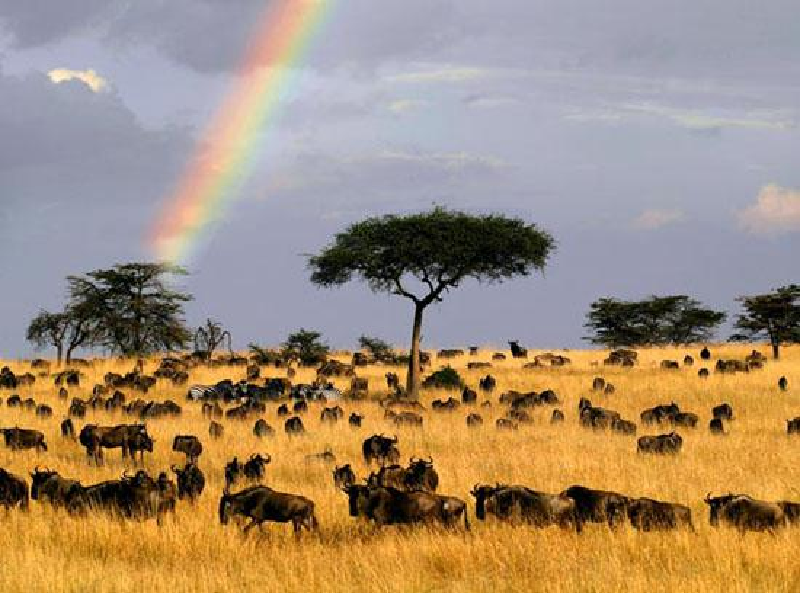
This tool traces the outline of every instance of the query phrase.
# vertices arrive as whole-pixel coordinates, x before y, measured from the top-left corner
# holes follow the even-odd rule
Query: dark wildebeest
[[[143,456],[144,451],[149,445],[149,450],[152,451],[152,439],[139,439],[137,435],[147,435],[145,426],[141,424],[126,425],[126,424],[109,427],[103,427],[93,424],[88,424],[83,427],[79,434],[79,442],[86,448],[87,456],[102,464],[103,456],[102,448],[121,448],[123,460],[129,455],[133,456],[132,446],[141,451]],[[137,442],[133,443],[134,437],[137,437]]]
[[[438,475],[433,466],[432,457],[427,460],[417,459],[411,457],[404,480],[404,486],[409,490],[421,490],[431,492],[435,492],[438,486],[439,480]]]
[[[239,462],[236,457],[226,465],[224,470],[225,478],[225,492],[229,491],[230,486],[234,484],[241,478],[253,481],[260,481],[264,477],[266,466],[272,460],[269,455],[254,454],[244,463]]]
[[[721,522],[736,527],[741,531],[772,531],[776,528],[785,526],[787,521],[783,510],[779,504],[771,502],[756,500],[746,495],[729,494],[711,499],[710,492],[703,501],[709,506],[710,516],[710,524],[716,528]]]
[[[551,424],[555,424],[564,422],[565,418],[564,413],[558,409],[553,409],[551,416],[551,421],[550,419]]]
[[[796,434],[800,435],[800,417],[797,417],[791,420],[787,420],[787,434],[789,435]]]
[[[423,424],[423,417],[420,415],[413,412],[404,411],[393,415],[392,420],[396,426],[402,426],[421,427]]]
[[[399,377],[396,373],[392,372],[387,372],[385,376],[386,377],[387,385],[388,389],[391,390],[396,391],[400,389],[400,382]]]
[[[352,485],[343,490],[348,495],[349,513],[352,517],[364,516],[379,525],[397,524],[438,523],[448,527],[454,527],[460,520],[463,514],[465,528],[469,530],[466,503],[457,498],[420,491],[408,492],[392,488],[364,485]]]
[[[491,375],[487,374],[486,376],[479,380],[479,388],[483,391],[491,392],[495,389],[496,385],[496,379]]]
[[[62,437],[67,438],[74,440],[76,439],[75,430],[71,418],[67,418],[62,421],[60,426]]]
[[[185,498],[192,502],[196,500],[201,495],[205,485],[205,478],[203,473],[195,463],[188,463],[182,468],[172,465],[172,471],[176,474],[177,486],[177,497],[182,500]]]
[[[40,431],[29,429],[21,429],[16,427],[8,429],[1,429],[4,435],[5,443],[6,447],[15,450],[36,449],[36,452],[47,451],[44,434]]]
[[[520,522],[529,523],[538,527],[557,525],[561,527],[571,527],[580,533],[582,529],[582,523],[575,500],[563,494],[551,494],[538,492],[522,486],[498,485],[494,486],[484,485],[475,485],[470,493],[476,500],[476,515],[479,520],[485,520],[488,513],[503,521]]]
[[[72,401],[68,410],[68,416],[73,417],[80,418],[84,418],[86,414],[86,404],[81,400],[75,397]]]
[[[449,397],[447,400],[443,400],[437,399],[432,402],[431,406],[432,410],[441,411],[452,411],[456,409],[460,406],[460,402],[453,397]]]
[[[48,405],[44,404],[41,404],[36,407],[35,415],[42,418],[47,418],[52,417],[53,412],[52,408]]]
[[[708,378],[710,373],[708,369],[706,368],[702,368],[698,370],[698,377],[701,378]]]
[[[348,424],[353,427],[361,427],[362,421],[364,417],[360,413],[352,412],[348,419]]]
[[[786,391],[788,388],[788,381],[785,376],[781,376],[778,382],[778,386],[781,391]]]
[[[209,418],[220,418],[224,416],[224,412],[221,406],[216,402],[204,402],[202,405],[202,416]]]
[[[483,418],[477,413],[474,412],[469,414],[466,418],[466,422],[468,427],[472,427],[474,428],[482,426],[483,422]]]
[[[191,435],[176,435],[173,440],[172,451],[179,452],[185,454],[188,463],[197,463],[199,457],[202,453],[203,449],[202,444],[198,437]]]
[[[297,416],[293,416],[285,421],[284,428],[287,435],[301,435],[305,433],[305,429],[301,418]]]
[[[290,413],[289,409],[288,404],[284,403],[277,408],[277,415],[280,417],[284,416],[288,416]]]
[[[600,377],[593,378],[592,387],[592,391],[603,391],[605,388],[606,382],[604,378]]]
[[[225,494],[220,498],[219,513],[221,524],[226,525],[233,515],[240,515],[251,519],[250,523],[243,529],[245,533],[255,526],[260,526],[267,521],[283,523],[292,522],[294,531],[297,535],[303,527],[310,531],[317,530],[318,524],[314,510],[314,502],[302,496],[278,492],[264,486],[254,486],[234,494]]]
[[[518,424],[509,419],[505,418],[500,418],[496,420],[496,428],[502,430],[518,430]]]
[[[304,400],[297,400],[293,405],[293,411],[295,414],[308,413],[308,403]]]
[[[368,477],[366,481],[369,486],[389,488],[389,487],[401,490],[405,490],[405,480],[407,473],[407,469],[397,464],[382,466],[377,472],[372,472]]]
[[[381,435],[374,434],[364,440],[362,446],[362,453],[365,461],[368,465],[373,461],[383,464],[388,463],[398,463],[400,456],[399,450],[397,447],[398,440],[396,436],[392,438]]]
[[[477,392],[465,386],[462,392],[462,403],[468,405],[472,405],[477,403]]]
[[[667,434],[652,436],[641,436],[637,441],[637,453],[675,454],[677,454],[682,449],[682,439],[679,434],[673,431]]]
[[[79,494],[83,489],[78,481],[61,477],[56,471],[48,470],[40,470],[37,466],[31,475],[32,480],[31,485],[31,498],[38,501],[47,502],[55,507],[61,507],[68,508],[73,498]]]
[[[513,359],[514,358],[527,358],[528,354],[526,348],[520,347],[518,341],[508,341]]]
[[[652,424],[666,422],[671,422],[676,415],[680,413],[680,407],[675,403],[673,402],[669,404],[663,404],[644,410],[640,415],[640,420],[645,424]]]
[[[134,432],[128,443],[128,449],[132,460],[136,463],[136,452],[140,452],[140,463],[144,463],[144,453],[148,452],[152,453],[154,449],[154,444],[155,440],[145,431]]]
[[[691,366],[694,364],[694,360],[692,356],[688,354],[684,356],[683,362],[684,366]]]
[[[322,422],[326,422],[335,423],[344,418],[344,412],[342,408],[338,405],[333,407],[326,407],[321,411],[320,420]]]
[[[709,429],[712,434],[725,434],[723,422],[722,418],[713,418],[709,424]]]
[[[694,531],[690,509],[683,505],[658,501],[647,498],[630,499],[627,504],[627,513],[629,521],[634,528],[644,531],[677,529],[684,526]]]
[[[679,412],[672,417],[672,424],[675,426],[694,428],[696,427],[699,420],[699,418],[696,414],[688,412]]]
[[[258,419],[254,425],[253,432],[254,436],[261,438],[274,435],[275,431],[264,419]]]
[[[603,390],[606,395],[610,395],[614,393],[615,393],[616,389],[614,385],[611,383],[607,383],[604,390]]]
[[[561,493],[561,496],[568,496],[576,502],[576,515],[581,523],[589,522],[604,523],[611,527],[617,526],[625,519],[626,509],[628,498],[615,492],[591,489],[578,485],[570,487]]]
[[[602,428],[609,428],[615,420],[620,420],[621,416],[618,412],[598,407],[591,406],[582,408],[580,415],[580,424],[585,427],[589,427],[597,429]]]
[[[796,525],[800,524],[800,503],[788,501],[778,501],[777,503],[781,508],[786,518],[787,523],[791,525]]]
[[[724,403],[716,406],[712,409],[712,414],[713,418],[717,418],[729,421],[733,420],[733,411],[731,405]]]
[[[213,439],[218,439],[222,437],[224,433],[224,429],[223,425],[217,422],[212,420],[209,425],[209,436]]]
[[[0,467],[0,505],[8,509],[18,507],[22,510],[27,510],[29,505],[29,491],[27,483],[22,479],[8,472],[4,469]]]
[[[610,427],[612,431],[627,435],[635,435],[637,431],[637,425],[631,421],[626,420],[622,419],[613,419]]]
[[[355,484],[356,480],[356,476],[349,463],[343,466],[338,466],[334,469],[333,474],[334,483],[337,488],[342,489]]]
[[[707,347],[705,347],[701,350],[700,354],[700,358],[703,360],[710,360],[711,358],[711,353]]]
[[[660,368],[663,369],[679,369],[680,367],[679,363],[677,361],[667,360],[662,360],[660,364]]]

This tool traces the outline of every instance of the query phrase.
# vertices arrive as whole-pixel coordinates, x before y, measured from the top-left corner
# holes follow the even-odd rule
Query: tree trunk
[[[415,307],[411,344],[411,349],[406,389],[406,394],[409,399],[418,399],[420,380],[420,338],[422,321],[424,306],[416,302]]]
[[[63,345],[61,344],[57,344],[56,348],[57,352],[57,367],[61,367],[63,355]]]
[[[775,340],[772,341],[773,358],[777,360],[778,358],[779,360],[779,341]]]

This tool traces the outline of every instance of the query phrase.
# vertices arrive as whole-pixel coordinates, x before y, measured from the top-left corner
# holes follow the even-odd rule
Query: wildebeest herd
[[[432,458],[410,457],[408,465],[401,465],[401,439],[379,433],[361,441],[362,462],[374,470],[359,480],[351,462],[334,468],[331,483],[345,495],[349,516],[366,518],[378,525],[433,524],[470,529],[467,499],[474,498],[474,517],[542,527],[554,525],[580,533],[588,522],[615,527],[625,524],[642,531],[696,528],[688,505],[573,485],[559,492],[543,492],[517,483],[476,484],[465,498],[438,493],[440,480]],[[109,480],[85,485],[52,469],[36,466],[29,476],[18,476],[0,468],[0,506],[29,510],[29,498],[79,516],[102,511],[124,519],[162,518],[175,512],[178,501],[195,502],[202,496],[207,481],[199,463],[204,449],[199,435],[176,433],[171,450],[186,456],[185,466],[171,466],[174,482],[165,470],[152,475],[143,469]],[[350,365],[327,366],[312,384],[293,384],[287,379],[273,378],[257,383],[260,374],[248,368],[246,380],[191,386],[184,405],[198,405],[209,424],[209,439],[224,435],[222,420],[230,422],[254,420],[252,434],[260,439],[274,436],[276,430],[261,416],[274,403],[287,435],[296,437],[307,433],[302,417],[318,404],[320,423],[335,426],[346,419],[350,430],[360,430],[365,415],[345,409],[348,395],[325,380],[329,375],[353,377],[352,395],[365,392],[366,381],[352,375]],[[104,383],[93,385],[90,399],[73,398],[59,428],[63,438],[81,444],[91,465],[104,465],[104,449],[121,449],[121,458],[139,466],[156,445],[144,422],[152,418],[180,417],[183,408],[174,402],[137,399],[129,403],[120,387],[147,394],[161,378],[183,386],[188,380],[190,367],[179,359],[165,359],[152,377],[144,375],[140,365],[128,375],[106,374]],[[241,460],[235,456],[224,467],[224,486],[219,499],[219,521],[224,525],[236,517],[249,520],[245,532],[266,522],[291,523],[295,533],[319,528],[314,502],[305,496],[278,491],[264,484],[272,457],[265,453],[253,453]],[[527,392],[505,391],[495,402],[489,399],[497,385],[492,374],[482,376],[475,389],[459,387],[461,398],[434,399],[429,412],[448,415],[467,408],[466,425],[477,430],[485,424],[480,409],[503,405],[506,413],[494,421],[498,430],[516,430],[532,421],[531,410],[551,405],[550,422],[555,425],[566,421],[561,398],[551,389]],[[711,526],[728,525],[743,530],[772,530],[800,523],[800,502],[758,500],[745,494],[712,495],[705,497]],[[670,427],[667,433],[637,436],[635,451],[641,454],[680,455],[686,434],[698,428],[701,416],[672,402],[644,409],[638,418],[642,426]],[[424,428],[428,409],[417,401],[404,400],[396,373],[385,374],[389,397],[381,401],[383,421],[414,430]],[[579,427],[636,436],[639,426],[611,408],[594,405],[584,396],[576,409]],[[35,429],[1,428],[6,446],[12,451],[31,449],[42,455],[48,451],[44,433]],[[121,411],[136,418],[133,423],[110,425],[85,423],[76,434],[75,422],[84,419],[87,411]],[[726,426],[737,418],[729,402],[713,406],[708,426],[711,434],[727,435]],[[744,361],[718,360],[714,373],[750,372],[765,365],[754,353]],[[53,416],[52,407],[12,394],[5,400],[6,406],[32,410],[42,420]],[[11,390],[49,378],[46,372],[16,376],[7,368],[2,370],[3,388]],[[77,370],[55,374],[54,382],[60,399],[68,399],[68,388],[80,387],[82,373]],[[636,351],[613,351],[603,364],[626,366],[636,365]],[[590,389],[607,397],[617,389],[602,377],[593,378]],[[564,366],[571,363],[567,357],[538,355],[536,365]],[[305,457],[308,462],[336,463],[336,455],[330,449]],[[799,417],[788,420],[787,434],[800,435]],[[512,358],[527,358],[527,350],[512,342]],[[681,367],[676,361],[664,361],[658,366],[666,372]],[[783,375],[776,383],[783,393],[790,388]],[[443,359],[465,354],[461,351],[444,351]],[[687,354],[683,367],[694,365],[694,359]],[[708,377],[708,369],[699,369],[698,378]]]

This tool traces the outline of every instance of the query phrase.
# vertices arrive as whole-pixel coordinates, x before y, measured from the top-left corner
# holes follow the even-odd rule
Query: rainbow
[[[291,79],[292,68],[300,62],[311,40],[323,21],[332,0],[272,0],[258,24],[231,89],[198,143],[193,155],[151,229],[148,243],[159,261],[183,264],[191,260],[210,225],[219,220],[237,197],[242,183],[259,148],[258,140],[264,128],[274,121],[282,98]]]

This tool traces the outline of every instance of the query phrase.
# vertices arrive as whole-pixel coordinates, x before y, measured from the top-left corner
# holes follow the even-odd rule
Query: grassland
[[[259,440],[252,435],[252,422],[225,421],[225,437],[211,442],[198,405],[185,402],[185,389],[160,385],[146,397],[177,400],[185,409],[180,419],[150,421],[147,427],[156,439],[156,453],[146,458],[145,468],[154,473],[183,460],[170,450],[174,434],[198,434],[206,447],[200,462],[208,483],[198,505],[179,504],[176,520],[157,528],[155,522],[122,522],[99,516],[81,520],[32,502],[30,513],[0,512],[0,591],[8,593],[43,591],[108,592],[371,591],[391,592],[420,591],[800,591],[800,530],[742,536],[733,530],[710,528],[702,499],[707,492],[745,492],[762,499],[800,499],[800,441],[786,436],[786,420],[800,414],[800,348],[785,348],[782,360],[753,373],[696,378],[696,366],[669,372],[656,367],[661,358],[682,359],[687,350],[641,350],[639,366],[630,370],[592,365],[605,356],[599,351],[568,351],[573,365],[560,369],[523,370],[521,361],[496,362],[490,372],[499,380],[492,410],[479,410],[487,421],[482,429],[467,429],[464,407],[452,414],[427,413],[423,430],[394,429],[374,402],[344,403],[345,412],[360,411],[367,417],[363,428],[321,426],[315,404],[305,419],[308,437],[288,439],[272,404],[264,417],[278,430],[274,438]],[[331,466],[305,462],[305,456],[331,447],[340,463],[351,462],[360,478],[368,473],[359,453],[362,439],[375,432],[399,435],[402,457],[432,455],[440,477],[440,491],[469,501],[472,532],[374,527],[348,517],[346,497],[332,486]],[[554,528],[540,530],[477,522],[469,492],[474,483],[499,481],[525,484],[536,489],[557,492],[574,483],[687,504],[693,511],[698,532],[640,533],[628,527],[615,531],[591,525],[580,535]],[[235,525],[221,526],[216,514],[226,460],[264,451],[272,455],[265,482],[279,490],[303,494],[316,502],[321,532],[294,540],[287,525],[273,525],[244,537]],[[0,449],[0,467],[25,476],[37,463],[88,483],[118,477],[125,468],[117,449],[107,454],[105,468],[88,467],[81,447],[60,437],[58,427],[69,403],[58,399],[51,379],[40,379],[33,388],[16,391],[55,408],[53,419],[38,419],[30,412],[0,406],[0,425],[36,428],[45,432],[51,450],[41,454]],[[678,457],[660,458],[636,455],[635,438],[579,428],[576,405],[582,395],[635,421],[643,408],[672,401],[702,417],[699,429],[683,429],[684,448]],[[505,414],[496,397],[506,389],[539,390],[553,388],[562,400],[567,420],[562,426],[549,426],[550,407],[534,411],[534,424],[501,434],[494,427],[494,418]],[[707,430],[711,407],[723,401],[731,403],[737,416],[727,437],[712,437]],[[99,360],[71,396],[84,396],[106,371],[130,371],[131,364]],[[244,368],[194,369],[190,383],[212,383],[223,378],[243,379]],[[473,387],[484,372],[465,370],[468,360],[490,360],[487,350],[476,357],[465,356],[450,362]],[[590,393],[592,377],[603,376],[618,388],[611,396]],[[749,346],[713,346],[715,356],[743,358]],[[85,421],[109,424],[128,420],[122,416],[90,411]],[[387,367],[370,367],[359,373],[381,388]],[[782,374],[791,382],[789,391],[781,394],[776,384]],[[300,370],[294,381],[311,381],[312,370]],[[25,363],[8,363],[16,373],[29,369]],[[427,392],[422,403],[448,394]],[[279,376],[280,371],[264,369],[263,376]],[[657,433],[640,425],[639,434]]]

